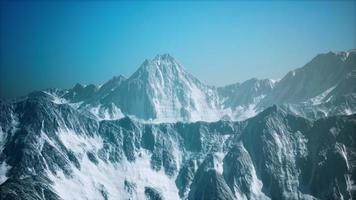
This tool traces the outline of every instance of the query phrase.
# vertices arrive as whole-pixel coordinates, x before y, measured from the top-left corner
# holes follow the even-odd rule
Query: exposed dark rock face
[[[153,188],[149,187],[145,187],[145,194],[148,200],[163,200],[163,198],[160,193],[160,192]]]
[[[355,51],[336,54],[330,53],[318,56],[305,66],[289,73],[279,82],[255,79],[221,88],[207,86],[186,72],[178,62],[168,55],[158,56],[151,61],[147,61],[128,79],[118,76],[101,86],[90,85],[86,86],[78,85],[68,90],[51,89],[32,93],[25,97],[6,102],[0,100],[0,199],[150,199],[154,200],[169,199],[250,199],[286,199],[356,199],[356,136]],[[247,113],[250,118],[243,121],[229,121]],[[223,121],[205,122],[199,120],[213,121],[223,117]]]
[[[120,120],[97,121],[66,104],[55,104],[48,96],[38,93],[25,99],[11,103],[1,103],[1,150],[0,159],[2,183],[0,187],[1,199],[49,199],[68,198],[67,193],[80,198],[97,198],[112,199],[119,196],[137,199],[143,198],[156,199],[311,199],[350,199],[355,196],[355,163],[356,157],[355,146],[356,115],[331,117],[313,121],[290,114],[277,106],[270,107],[255,117],[242,122],[221,121],[212,123],[200,122],[192,123],[144,124],[127,117]],[[66,184],[74,184],[72,189],[62,193]],[[81,183],[81,187],[74,186]]]

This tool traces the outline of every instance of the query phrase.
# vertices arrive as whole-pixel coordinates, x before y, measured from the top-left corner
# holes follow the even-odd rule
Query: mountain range
[[[217,87],[206,85],[187,72],[180,63],[168,54],[160,55],[151,60],[145,60],[136,72],[128,78],[118,76],[99,86],[92,84],[86,86],[79,84],[70,89],[49,89],[33,92],[25,96],[8,101],[0,100],[0,199],[190,199],[356,199],[356,49],[344,52],[320,54],[301,68],[288,72],[281,80],[255,79],[222,87]]]
[[[346,52],[319,54],[303,67],[289,72],[281,80],[261,79],[252,78],[244,82],[220,87],[208,86],[187,72],[180,63],[168,54],[160,55],[151,60],[145,60],[136,72],[128,78],[117,76],[100,86],[91,84],[86,86],[78,84],[71,89],[61,90],[51,89],[47,91],[49,95],[53,96],[54,100],[62,103],[66,102],[77,107],[83,112],[88,112],[98,119],[118,119],[124,116],[131,116],[144,121],[161,123],[166,122],[184,122],[230,120],[243,120],[253,116],[274,104],[278,105],[291,112],[310,119],[316,119],[330,115],[355,113],[356,109],[354,104],[356,87],[352,87],[356,82],[356,50],[351,50]]]

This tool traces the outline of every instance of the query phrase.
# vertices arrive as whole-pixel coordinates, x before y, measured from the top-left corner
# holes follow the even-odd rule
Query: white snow
[[[252,177],[252,181],[250,187],[251,191],[251,195],[252,199],[269,199],[262,191],[263,184],[261,180],[259,179],[258,178],[255,170],[254,165],[251,165]]]
[[[131,163],[126,160],[119,164],[106,163],[100,160],[99,161],[98,165],[96,165],[90,161],[86,156],[81,161],[81,169],[79,170],[73,166],[72,167],[74,174],[72,178],[66,177],[62,172],[57,176],[52,175],[52,179],[54,182],[54,188],[59,195],[64,199],[103,199],[100,189],[104,187],[108,194],[109,199],[127,199],[133,197],[125,191],[124,184],[124,179],[136,185],[136,194],[132,195],[137,199],[145,199],[144,188],[148,186],[159,189],[164,197],[167,199],[179,199],[178,195],[178,191],[175,185],[174,178],[170,178],[164,174],[163,170],[157,172],[151,169],[150,162],[150,153],[142,151],[140,155],[135,162]]]
[[[48,95],[52,98],[52,102],[56,104],[65,104],[69,102],[65,99],[60,97],[59,97],[55,94],[45,91],[43,91],[44,93]]]
[[[218,173],[223,174],[223,160],[226,154],[227,153],[220,152],[218,152],[213,155],[215,155],[214,158],[214,166],[215,164],[214,168]]]
[[[147,115],[153,119],[141,119],[145,117],[137,117],[140,122],[147,123],[171,123],[179,121],[186,122],[194,122],[199,121],[214,122],[222,119],[227,120],[240,121],[254,116],[258,113],[257,105],[266,95],[262,95],[254,98],[250,105],[241,105],[237,107],[232,107],[225,104],[226,97],[220,96],[217,88],[206,85],[184,70],[184,68],[174,59],[168,55],[160,55],[151,60],[146,60],[142,66],[128,79],[126,83],[128,91],[132,90],[145,94],[126,99],[130,102],[123,105],[112,105],[98,102],[84,106],[72,104],[72,107],[78,109],[84,109],[94,115],[97,120],[116,120],[124,117],[133,115],[140,116]],[[269,83],[272,88],[278,80],[269,79]],[[126,98],[125,94],[114,94],[115,98]],[[261,88],[258,82],[253,89],[256,91]],[[61,102],[61,98],[54,101]],[[141,114],[145,112],[153,112],[146,114]],[[120,108],[126,112],[122,113]],[[124,110],[122,106],[127,106]]]
[[[96,106],[90,107],[89,110],[95,117],[98,120],[117,120],[122,118],[125,116],[121,111],[116,105],[112,103],[111,105],[110,105],[112,109],[110,110],[109,108],[105,107],[101,104],[99,104]]]
[[[261,180],[259,179],[258,179],[255,168],[253,164],[250,156],[248,152],[242,144],[241,143],[242,153],[239,157],[241,163],[242,162],[248,166],[249,168],[250,173],[252,177],[251,176],[251,181],[249,185],[248,186],[251,192],[250,194],[250,198],[247,197],[245,193],[243,193],[239,187],[239,185],[235,185],[239,188],[236,190],[235,191],[235,195],[237,198],[238,199],[245,199],[243,200],[252,199],[262,199],[266,200],[269,199],[262,191],[263,184]]]
[[[228,107],[224,108],[224,98],[220,97],[216,88],[205,85],[184,70],[180,64],[168,56],[158,56],[153,60],[147,60],[141,68],[131,77],[127,80],[130,88],[144,92],[152,106],[153,114],[153,119],[145,120],[140,119],[140,121],[151,123],[170,123],[179,121],[188,122],[205,121],[210,122],[217,121],[221,119],[242,120],[254,116],[256,113],[255,108],[257,104],[265,95],[257,96],[251,105],[234,108]],[[134,115],[144,109],[143,105],[148,101],[140,96],[133,100],[131,107],[135,107],[135,111],[131,111],[130,115]]]
[[[72,108],[77,109],[83,104],[83,101],[75,103],[68,103],[68,106],[69,104]]]
[[[274,85],[280,81],[282,79],[278,78],[280,79],[269,79],[272,83]]]
[[[246,106],[239,106],[233,111],[233,115],[232,115],[234,120],[241,121],[249,118],[254,116],[258,113],[256,109],[256,104],[250,104],[245,107]]]
[[[351,175],[352,174],[346,174],[345,177],[347,187],[346,190],[350,193],[350,197],[353,191],[356,191],[356,187],[355,182],[352,180]]]
[[[74,132],[73,130],[69,129],[61,129],[58,131],[58,135],[63,144],[67,147],[66,148],[71,150],[75,153],[79,155],[83,155],[84,153],[97,150],[103,147],[103,143],[101,138],[97,136],[91,137],[84,135],[85,134],[80,135]]]
[[[344,160],[346,164],[348,170],[349,168],[350,170],[350,165],[348,159],[348,157],[345,145],[340,143],[336,143],[335,147],[338,152],[339,153],[340,153]]]
[[[54,182],[53,186],[56,192],[64,199],[104,199],[100,190],[105,190],[108,195],[109,199],[145,199],[144,189],[148,186],[158,189],[166,199],[179,199],[178,192],[175,183],[175,177],[169,177],[164,173],[163,169],[159,171],[152,170],[150,163],[151,153],[145,150],[141,150],[138,154],[135,162],[130,162],[125,159],[116,164],[108,163],[98,159],[99,163],[97,165],[90,161],[85,154],[86,151],[97,152],[102,146],[102,141],[97,138],[92,138],[82,135],[78,135],[71,131],[62,131],[58,134],[61,140],[67,148],[75,152],[79,158],[81,166],[80,170],[73,166],[71,168],[74,172],[73,177],[67,177],[61,172],[55,175],[48,171],[51,178]],[[136,190],[135,194],[131,195],[125,190],[124,180],[126,180],[136,185]]]
[[[307,101],[309,101],[313,104],[311,105],[318,105],[324,102],[327,102],[331,99],[329,98],[330,99],[325,99],[325,98],[331,91],[335,89],[336,85],[332,87],[330,87],[330,88],[326,90],[322,93],[314,97]]]
[[[300,156],[304,157],[308,154],[306,146],[307,140],[300,132],[290,133],[284,126],[278,128],[278,132],[273,130],[271,135],[274,142],[268,142],[266,146],[274,155],[277,159],[269,165],[267,165],[267,169],[272,173],[274,173],[281,182],[279,183],[284,185],[285,189],[283,192],[283,196],[286,198],[297,199],[299,195],[303,195],[298,192],[299,182],[298,178],[300,173],[296,167],[296,158]]]
[[[351,53],[355,53],[356,51],[355,49],[350,49],[352,50],[344,51],[340,51],[334,52],[335,54],[341,57],[341,60],[345,62],[347,60]]]
[[[6,173],[9,172],[7,171],[11,169],[11,166],[7,165],[7,164],[4,160],[1,164],[0,162],[0,185],[5,182],[8,178],[6,175]]]
[[[0,185],[5,182],[8,178],[6,175],[9,169],[10,171],[11,167],[11,166],[8,165],[5,160],[1,163],[0,164]],[[0,153],[1,155],[3,150],[5,143],[6,145],[8,135],[6,134],[8,133],[3,132],[1,125],[0,128]],[[11,117],[12,119],[11,124],[11,128],[10,132],[12,136],[18,129],[19,122],[18,121],[17,116],[16,116],[11,113]]]
[[[350,108],[346,108],[344,111],[344,112],[346,115],[350,115],[354,113]]]

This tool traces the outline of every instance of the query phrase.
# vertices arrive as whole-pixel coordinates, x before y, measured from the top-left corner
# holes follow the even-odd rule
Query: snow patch
[[[163,170],[157,171],[151,169],[150,162],[151,155],[148,151],[142,150],[134,163],[126,160],[119,164],[106,163],[100,160],[97,165],[91,162],[87,157],[83,157],[81,161],[81,167],[79,171],[75,166],[71,166],[74,173],[73,177],[67,177],[61,172],[56,175],[51,174],[51,178],[54,182],[53,186],[55,190],[62,199],[103,199],[103,191],[109,199],[146,199],[144,191],[147,186],[159,189],[162,196],[166,199],[179,199],[178,191],[175,185],[175,177],[170,178],[165,174]],[[125,181],[133,184],[135,192],[131,195],[125,188]]]
[[[146,199],[144,191],[146,187],[150,187],[157,188],[165,199],[179,199],[178,192],[175,183],[175,177],[170,177],[165,174],[164,169],[156,171],[151,168],[151,158],[152,154],[148,151],[142,149],[137,155],[135,162],[130,162],[124,159],[119,163],[115,163],[105,162],[99,159],[97,164],[93,163],[86,155],[86,152],[96,152],[103,147],[103,143],[100,138],[93,137],[77,134],[70,130],[61,130],[58,135],[60,139],[66,147],[74,152],[80,161],[80,170],[70,164],[74,174],[70,177],[65,175],[60,171],[55,175],[48,171],[48,173],[53,183],[53,187],[60,197],[64,199],[102,199],[105,195],[110,199]],[[130,194],[125,185],[125,180],[134,186],[134,193]],[[179,152],[175,151],[175,156],[180,157]]]
[[[102,148],[103,144],[103,142],[101,138],[97,136],[91,137],[84,135],[85,134],[80,135],[74,132],[73,130],[69,129],[62,129],[58,131],[58,135],[60,139],[66,148],[71,150],[75,153],[79,154],[80,155],[84,154],[86,152],[91,151]]]
[[[311,105],[318,105],[324,102],[327,102],[331,99],[329,98],[325,100],[325,98],[331,91],[335,89],[336,85],[328,89],[319,95],[318,95],[314,97],[309,100],[307,100],[313,104]]]
[[[12,166],[7,165],[7,164],[4,160],[0,165],[0,185],[4,183],[8,178],[6,175],[9,169],[10,171],[11,167]]]
[[[344,111],[345,114],[348,115],[352,115],[354,113],[350,108],[346,108]]]
[[[68,106],[69,104],[72,108],[76,109],[80,109],[79,108],[83,103],[83,101],[75,103],[68,103]]]
[[[66,100],[66,99],[58,97],[57,95],[46,91],[43,91],[44,93],[48,95],[52,98],[52,102],[56,104],[65,104],[69,102]]]
[[[226,154],[226,153],[221,152],[217,152],[216,154],[215,152],[214,161],[214,168],[219,174],[223,174],[223,160]]]
[[[94,115],[97,120],[117,120],[122,118],[125,117],[120,108],[118,108],[114,103],[110,104],[110,107],[104,107],[104,106],[100,104],[96,106],[90,108],[89,111]]]

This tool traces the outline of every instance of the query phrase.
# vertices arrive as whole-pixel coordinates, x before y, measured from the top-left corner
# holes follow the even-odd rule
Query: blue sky
[[[100,84],[117,75],[130,76],[146,58],[153,58],[156,54],[169,53],[181,62],[188,71],[207,84],[220,86],[246,80],[253,77],[262,78],[280,78],[290,70],[302,66],[317,54],[326,52],[353,49],[356,45],[356,1],[230,1],[225,2],[211,1],[207,2],[171,1],[104,2],[94,1],[65,1],[60,3],[56,2],[1,2],[0,97],[7,98],[25,94],[33,90],[51,87],[66,88],[72,87],[77,82],[85,84],[91,83]]]

